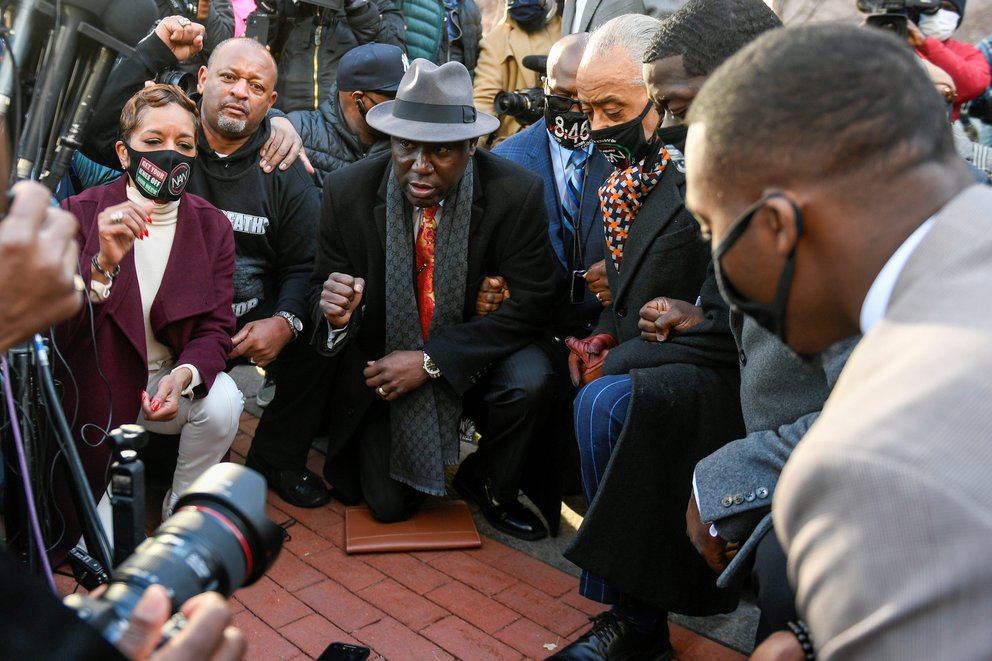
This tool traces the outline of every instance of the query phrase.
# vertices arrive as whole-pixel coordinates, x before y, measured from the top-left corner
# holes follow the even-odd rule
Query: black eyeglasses
[[[572,109],[573,106],[578,106],[581,110],[581,102],[577,99],[561,95],[553,94],[545,94],[546,103],[548,108],[558,112],[567,112]]]

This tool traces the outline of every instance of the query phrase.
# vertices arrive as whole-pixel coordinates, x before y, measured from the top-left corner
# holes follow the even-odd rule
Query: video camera
[[[898,37],[905,40],[908,34],[907,24],[909,19],[918,24],[920,13],[931,13],[937,11],[940,6],[940,0],[856,0],[856,6],[859,11],[868,15],[865,21],[867,25],[893,32]]]
[[[501,91],[495,96],[493,105],[495,113],[500,116],[509,114],[517,119],[523,125],[529,125],[540,119],[544,115],[546,101],[542,88],[525,88],[513,92]]]

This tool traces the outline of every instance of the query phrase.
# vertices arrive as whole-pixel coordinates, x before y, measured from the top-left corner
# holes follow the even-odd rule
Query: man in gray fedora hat
[[[390,522],[411,517],[427,494],[445,495],[445,466],[458,463],[458,426],[463,410],[476,420],[483,434],[479,449],[464,461],[454,481],[456,490],[476,502],[494,527],[522,539],[539,539],[547,533],[542,521],[518,501],[521,476],[553,395],[553,371],[543,352],[534,343],[546,329],[554,285],[541,180],[523,168],[474,147],[476,139],[495,130],[497,119],[474,108],[470,75],[460,62],[437,65],[418,58],[403,77],[394,100],[378,104],[366,113],[369,126],[391,137],[391,157],[373,157],[329,174],[324,187],[323,211],[311,301],[318,328],[314,340],[322,351],[339,357],[331,414],[335,423],[324,472],[339,498],[347,503],[364,499],[377,519]],[[481,317],[475,313],[476,294],[485,276],[503,276],[513,293],[496,312]]]

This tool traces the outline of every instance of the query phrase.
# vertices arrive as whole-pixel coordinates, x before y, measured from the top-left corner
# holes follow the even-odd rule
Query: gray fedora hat
[[[461,62],[451,61],[439,66],[425,59],[418,58],[414,60],[400,82],[395,100],[379,103],[367,112],[366,121],[373,128],[385,134],[419,142],[446,142],[476,138],[494,132],[501,123],[495,116],[475,110],[473,98],[473,85],[468,71]]]

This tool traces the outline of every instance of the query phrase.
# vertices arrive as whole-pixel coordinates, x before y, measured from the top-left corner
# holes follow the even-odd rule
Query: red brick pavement
[[[456,659],[471,661],[541,659],[568,643],[586,628],[588,615],[601,611],[601,606],[577,595],[577,579],[497,541],[485,538],[480,549],[448,552],[348,555],[343,552],[344,536],[341,505],[335,502],[314,511],[289,506],[270,493],[267,512],[277,524],[296,520],[288,529],[290,536],[274,566],[255,585],[237,591],[231,600],[235,623],[244,631],[249,643],[248,660],[314,659],[332,641],[363,644],[373,649],[372,660],[408,661]],[[746,657],[672,623],[672,638],[678,661],[743,661]],[[233,460],[241,462],[257,420],[246,413],[232,453]]]

